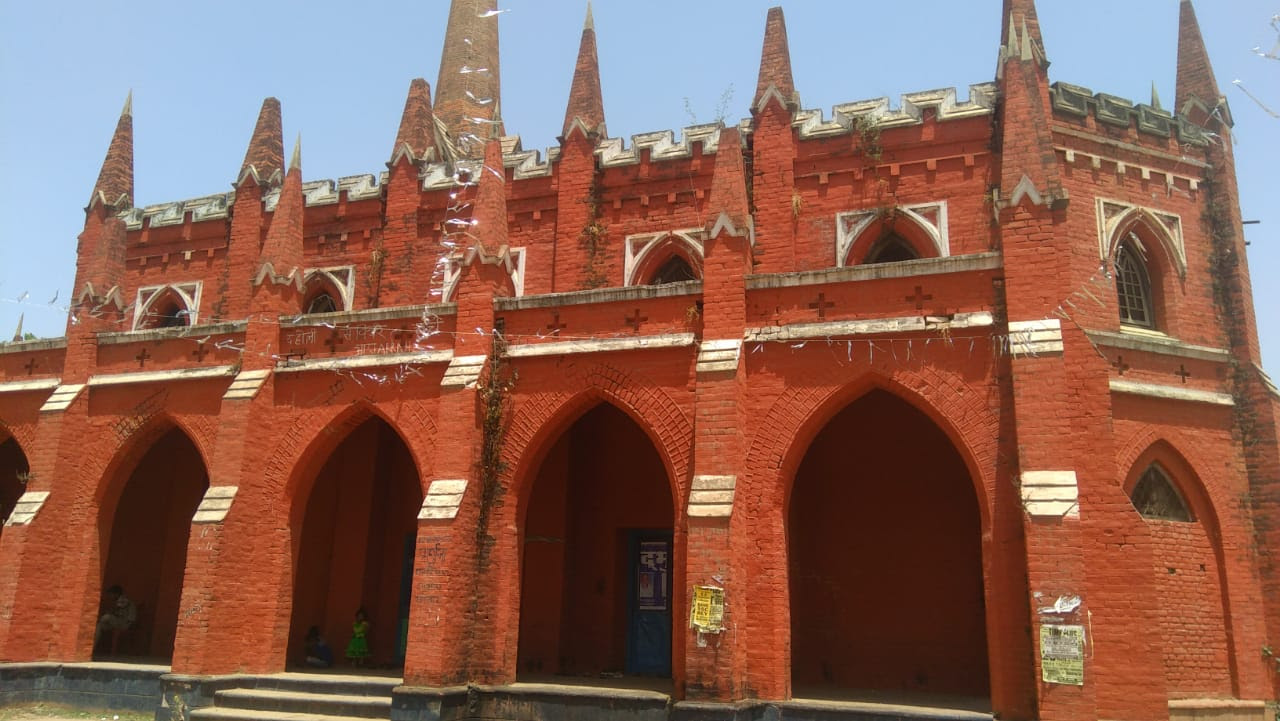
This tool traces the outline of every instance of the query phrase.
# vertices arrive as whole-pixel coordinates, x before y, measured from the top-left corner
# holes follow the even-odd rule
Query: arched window
[[[1164,470],[1157,464],[1153,463],[1143,474],[1133,488],[1130,494],[1131,501],[1142,517],[1150,519],[1185,522],[1190,522],[1194,520],[1187,504]]]
[[[305,312],[308,314],[337,312],[338,308],[338,304],[333,297],[327,290],[323,290],[310,298],[306,306]]]
[[[153,315],[153,322],[151,327],[159,328],[185,327],[188,323],[188,312],[176,302],[170,301],[161,305],[152,311]]]
[[[1116,250],[1114,267],[1120,320],[1122,324],[1151,328],[1155,327],[1150,277],[1148,272],[1144,249],[1138,237],[1132,231]]]
[[[911,246],[902,238],[895,234],[889,234],[878,241],[867,254],[864,264],[874,264],[898,262],[917,259],[919,256]]]
[[[688,281],[697,279],[697,275],[689,263],[682,256],[674,255],[658,267],[648,285],[658,285]]]

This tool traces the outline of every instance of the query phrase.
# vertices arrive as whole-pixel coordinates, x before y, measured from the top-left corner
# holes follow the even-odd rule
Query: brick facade
[[[856,694],[969,699],[1009,719],[1166,719],[1225,704],[1247,719],[1280,692],[1277,660],[1258,651],[1280,645],[1280,394],[1261,371],[1230,148],[1230,113],[1215,83],[1190,2],[1181,3],[1176,113],[1050,80],[1033,0],[1006,0],[997,78],[967,92],[937,91],[839,106],[830,117],[799,107],[781,8],[769,12],[752,115],[735,125],[609,139],[590,16],[572,77],[563,138],[544,158],[502,134],[495,6],[488,0],[454,0],[434,105],[426,81],[412,81],[385,175],[306,181],[299,148],[285,165],[278,100],[265,101],[233,193],[134,209],[131,107],[126,105],[87,209],[78,252],[74,316],[63,339],[0,344],[0,662],[90,660],[101,588],[122,582],[143,610],[123,656],[171,658],[173,672],[193,676],[281,671],[297,662],[305,629],[318,624],[340,653],[357,607],[371,615],[375,662],[402,667],[406,686],[433,687],[633,672],[655,662],[678,700],[718,703]],[[1138,255],[1146,276],[1150,323],[1122,323],[1113,269],[1121,246]],[[1042,633],[1084,628],[1083,684],[1049,683]],[[1173,521],[1134,507],[1134,487],[1153,463],[1165,472],[1188,517]],[[724,628],[695,630],[688,622],[699,586],[724,589]],[[645,575],[636,552],[669,543],[662,575]],[[456,70],[483,60],[492,74],[464,81]],[[695,279],[653,280],[682,262]],[[305,312],[324,293],[336,311]]]

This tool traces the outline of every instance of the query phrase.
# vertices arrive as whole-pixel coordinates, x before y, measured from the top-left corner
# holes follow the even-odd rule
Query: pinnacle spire
[[[1155,81],[1152,81],[1151,88],[1151,97],[1150,106],[1156,110],[1163,110]]]
[[[1188,102],[1197,101],[1204,106],[1206,113],[1211,112],[1217,105],[1221,95],[1216,82],[1193,5],[1189,0],[1182,0],[1180,4],[1177,73],[1175,100],[1175,111],[1186,114]]]
[[[739,129],[735,126],[721,129],[711,189],[706,208],[709,212],[708,226],[714,236],[723,218],[727,218],[738,236],[753,228],[749,208],[742,140]]]
[[[1001,67],[1007,61],[1014,58],[1024,61],[1035,60],[1043,69],[1048,67],[1048,61],[1034,0],[1004,0],[1002,16],[1003,25],[1000,37],[1006,40],[1006,44],[1001,48],[1000,59]]]
[[[91,197],[89,207],[98,202],[114,207],[131,207],[133,198],[133,140],[132,117],[132,91],[129,91]]]
[[[773,7],[768,10],[756,91],[752,106],[753,110],[761,109],[773,90],[786,107],[798,106],[799,100],[794,84],[785,18],[781,7]]]
[[[275,276],[287,276],[294,268],[301,272],[303,248],[303,224],[304,202],[302,191],[300,134],[294,147],[288,171],[285,175],[276,207],[260,255],[260,267],[270,266]]]
[[[580,124],[582,130],[589,136],[594,134],[605,135],[605,121],[595,33],[591,7],[589,1],[564,121],[562,136],[567,138],[573,129]]]
[[[392,155],[393,163],[403,151],[407,152],[412,160],[426,160],[435,148],[435,124],[431,100],[431,88],[424,78],[416,78],[411,81]]]
[[[252,168],[262,183],[268,184],[277,172],[283,172],[283,147],[280,101],[273,97],[267,97],[263,102],[240,172],[237,177],[238,182]]]
[[[13,342],[19,342],[24,339],[23,328],[25,313],[21,313],[19,318],[17,326],[12,339]]]
[[[436,137],[437,141],[451,143],[451,148],[456,157],[477,157],[483,154],[485,131],[478,125],[493,119],[493,110],[500,98],[499,38],[496,0],[452,0],[444,42],[436,89],[435,115],[437,126],[445,132],[446,138]]]
[[[474,223],[473,230],[479,244],[487,254],[501,254],[508,243],[506,188],[506,179],[501,140],[497,137],[492,137],[486,142],[483,165],[480,174],[473,218]]]

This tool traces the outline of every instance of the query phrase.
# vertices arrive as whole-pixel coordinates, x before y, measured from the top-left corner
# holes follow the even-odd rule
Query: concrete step
[[[391,704],[390,692],[380,696],[331,693],[312,693],[255,688],[225,689],[215,694],[215,708],[268,711],[274,712],[374,719],[389,719]]]
[[[250,683],[238,684],[239,686],[263,690],[272,690],[305,693],[390,697],[392,689],[402,684],[401,677],[354,674],[324,673],[302,673],[288,672],[254,677]]]

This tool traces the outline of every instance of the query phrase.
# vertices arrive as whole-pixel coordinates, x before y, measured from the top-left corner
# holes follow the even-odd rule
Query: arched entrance
[[[874,700],[939,694],[980,699],[989,698],[980,514],[968,468],[946,435],[924,413],[886,391],[873,390],[838,413],[816,436],[799,466],[790,500],[788,527],[793,695],[800,697],[863,697]]]
[[[295,567],[288,663],[298,666],[305,658],[305,642],[309,629],[317,627],[332,648],[337,666],[345,665],[344,651],[351,637],[356,612],[364,608],[370,627],[367,638],[371,657],[361,665],[368,667],[396,667],[404,664],[417,518],[423,499],[418,471],[407,445],[390,425],[374,416],[353,429],[328,457],[304,499],[305,511],[300,528],[295,527]]]
[[[661,677],[671,676],[673,533],[674,513],[670,481],[661,457],[644,431],[626,413],[604,402],[581,416],[551,447],[534,478],[524,522],[518,672],[524,678],[551,675],[608,677],[619,674]]]
[[[25,489],[29,467],[28,462],[16,439],[11,437],[0,441],[0,533],[3,533],[3,525],[7,520]],[[0,435],[4,430],[0,429]]]
[[[101,588],[119,586],[136,607],[136,620],[132,628],[118,634],[107,634],[95,647],[95,655],[169,660],[172,656],[192,517],[209,485],[207,471],[198,449],[183,431],[175,427],[163,433],[135,465],[113,508],[104,502],[99,529],[107,541]]]

